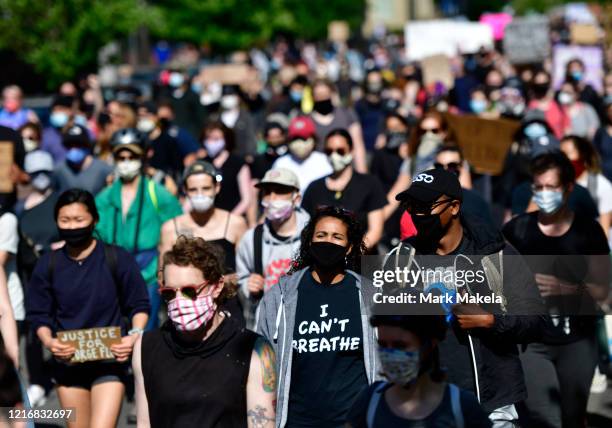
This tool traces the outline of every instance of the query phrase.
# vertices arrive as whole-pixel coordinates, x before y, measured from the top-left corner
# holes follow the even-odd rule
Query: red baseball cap
[[[310,117],[304,116],[298,116],[291,120],[288,129],[288,138],[289,140],[297,138],[307,139],[316,136],[316,126]]]

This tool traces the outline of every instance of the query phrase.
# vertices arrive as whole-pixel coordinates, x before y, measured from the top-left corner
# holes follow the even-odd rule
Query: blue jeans
[[[161,304],[161,298],[158,291],[158,285],[155,281],[155,283],[149,284],[147,287],[151,308],[148,321],[146,326],[145,331],[153,330],[159,327],[159,311]]]

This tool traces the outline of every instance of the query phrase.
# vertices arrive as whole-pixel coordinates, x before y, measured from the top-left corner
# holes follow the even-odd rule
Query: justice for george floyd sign
[[[76,351],[70,362],[75,363],[103,360],[114,359],[114,356],[110,350],[111,345],[121,343],[121,331],[120,327],[101,327],[86,329],[61,331],[57,333],[58,339],[63,343],[69,344],[75,347]]]

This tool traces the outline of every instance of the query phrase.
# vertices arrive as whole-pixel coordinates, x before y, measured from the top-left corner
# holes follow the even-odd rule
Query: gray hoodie
[[[291,379],[293,347],[292,346],[295,320],[298,298],[298,286],[304,273],[308,272],[308,267],[292,274],[281,277],[278,284],[267,292],[261,301],[256,324],[256,331],[267,339],[275,349],[278,385],[277,390],[276,428],[281,428],[285,426],[287,419]],[[369,323],[371,305],[365,303],[373,301],[374,287],[362,286],[362,277],[357,273],[347,270],[347,274],[353,275],[356,279],[356,285],[360,295],[360,309],[362,323],[364,358],[365,369],[369,385],[379,379],[379,365],[377,353],[377,341],[375,329]]]
[[[262,263],[265,280],[264,291],[276,286],[280,277],[288,272],[291,266],[291,260],[296,256],[300,246],[300,236],[303,229],[311,217],[305,210],[299,208],[295,210],[297,227],[295,235],[285,240],[280,240],[271,233],[269,224],[266,220],[263,226],[262,243]],[[255,272],[254,249],[254,228],[250,228],[243,236],[239,243],[236,258],[236,271],[239,283],[239,297],[243,307],[247,328],[254,329],[255,321],[255,313],[261,297],[250,296],[248,288],[248,277]]]

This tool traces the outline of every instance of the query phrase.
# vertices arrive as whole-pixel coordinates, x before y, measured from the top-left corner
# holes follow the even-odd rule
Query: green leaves
[[[25,61],[29,63],[46,79],[49,89],[54,89],[64,80],[73,78],[80,72],[96,69],[98,52],[101,47],[114,40],[122,41],[142,26],[146,26],[153,37],[166,40],[191,42],[197,45],[209,44],[215,52],[226,52],[263,44],[279,31],[310,39],[326,39],[328,22],[337,19],[347,20],[354,31],[359,29],[365,13],[365,0],[110,0],[0,0],[0,48],[14,51]]]

